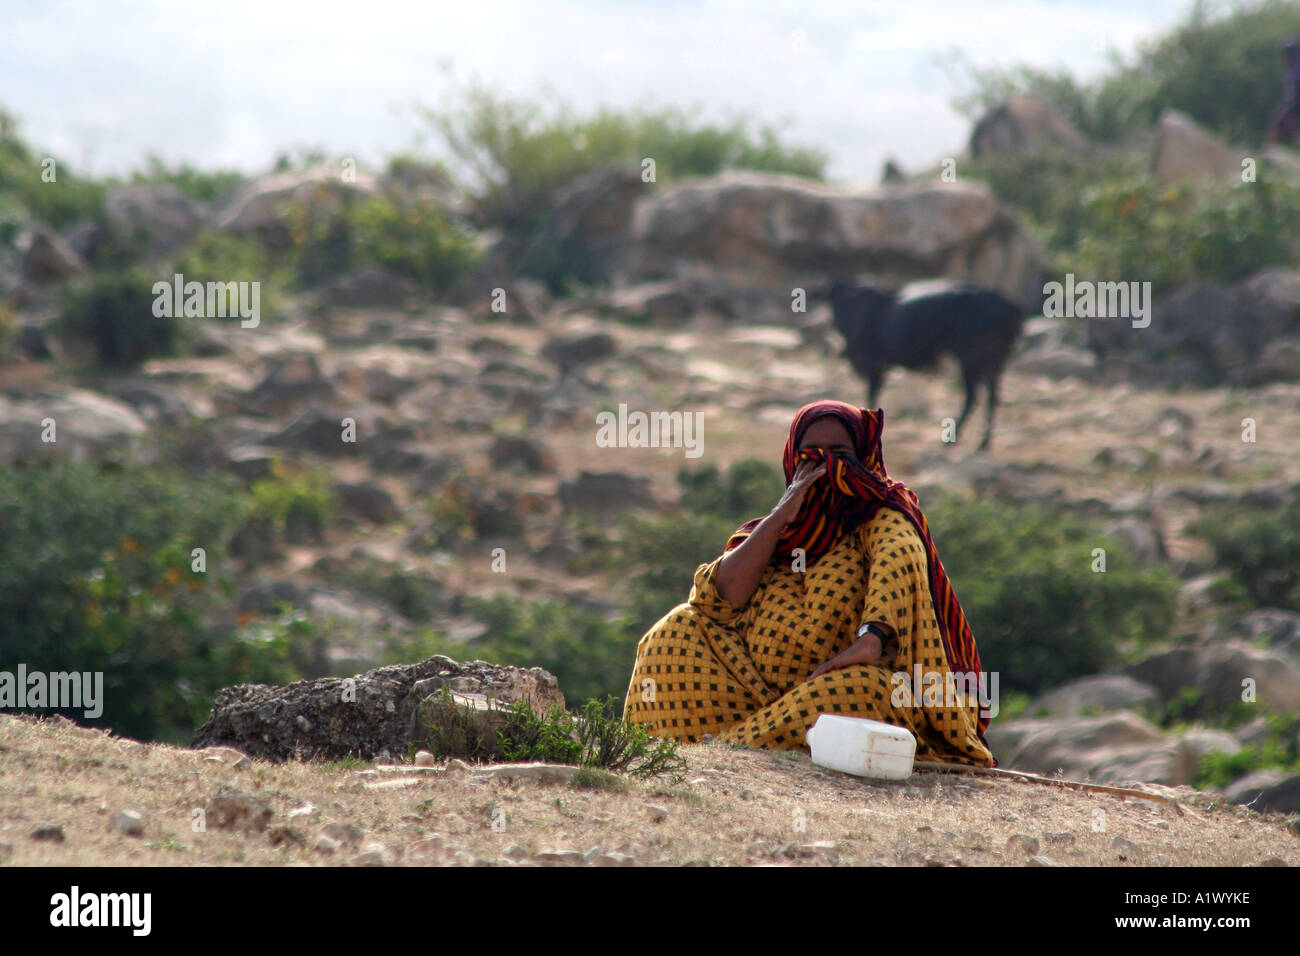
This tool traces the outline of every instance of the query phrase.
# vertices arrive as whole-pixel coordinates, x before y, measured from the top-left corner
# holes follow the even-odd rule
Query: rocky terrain
[[[464,596],[549,597],[610,613],[618,608],[603,574],[572,574],[566,560],[582,552],[570,519],[659,513],[675,507],[685,448],[601,448],[596,414],[621,407],[701,414],[703,461],[720,466],[751,456],[777,462],[792,410],[824,395],[864,402],[819,292],[835,273],[899,283],[939,276],[980,280],[1037,310],[1047,262],[1015,214],[977,183],[914,180],[863,190],[743,172],[666,185],[643,183],[638,168],[613,166],[582,177],[561,194],[540,244],[583,257],[606,283],[561,299],[508,267],[522,252],[500,237],[483,236],[484,264],[441,297],[372,266],[287,295],[256,328],[210,319],[192,353],[117,375],[89,370],[53,328],[57,282],[85,274],[97,227],[28,227],[0,272],[16,321],[15,354],[0,367],[0,466],[48,456],[178,462],[252,484],[285,460],[327,470],[343,510],[321,542],[284,547],[250,534],[234,541],[240,615],[266,614],[279,599],[301,608],[330,638],[324,672],[356,675],[381,661],[385,637],[414,626],[382,599],[338,584],[338,568],[366,563],[432,582],[446,597],[430,624],[450,636],[479,638],[483,623],[463,613]],[[867,783],[813,769],[804,755],[747,753],[716,745],[686,748],[692,769],[685,786],[592,792],[465,771],[263,764],[281,755],[262,733],[237,726],[270,697],[237,687],[220,699],[199,745],[239,746],[247,756],[137,744],[74,727],[5,717],[0,723],[0,851],[16,862],[546,862],[765,861],[1022,863],[1028,860],[1236,865],[1296,859],[1295,834],[1254,811],[1300,811],[1300,776],[1260,770],[1218,794],[1191,791],[1198,757],[1264,739],[1264,719],[1237,730],[1156,727],[1142,709],[1174,702],[1187,685],[1230,700],[1248,676],[1274,712],[1300,713],[1300,614],[1265,608],[1223,625],[1211,613],[1209,552],[1186,528],[1207,508],[1240,502],[1286,506],[1300,501],[1300,272],[1271,268],[1238,283],[1192,285],[1155,302],[1153,325],[1140,333],[1119,320],[1031,318],[1005,377],[992,452],[942,441],[941,421],[961,409],[954,375],[893,371],[883,394],[888,468],[926,499],[941,492],[1068,506],[1097,517],[1144,562],[1168,562],[1181,577],[1189,626],[1122,673],[1088,676],[1036,699],[1019,718],[995,720],[988,740],[1005,768],[1173,788],[1202,815],[1184,817],[1155,805],[997,781],[918,776],[902,784]],[[166,186],[114,186],[105,203],[110,220],[144,230],[158,264],[204,229],[275,239],[290,232],[293,203],[329,205],[341,190],[381,191],[392,184],[316,170],[265,177],[208,206]],[[985,154],[1066,133],[1023,105],[978,131],[972,148]],[[1227,161],[1175,119],[1161,123],[1155,148],[1180,135],[1182,166],[1156,162],[1159,176],[1196,175]],[[219,819],[225,787],[254,793],[251,832],[188,829],[192,805]],[[430,498],[456,494],[474,534],[465,546],[432,549]],[[321,746],[335,731],[313,725],[275,731],[320,757],[346,758]],[[356,748],[367,760],[393,758],[401,730]],[[502,833],[484,823],[499,804],[519,818]],[[29,839],[36,825],[55,816],[65,838]],[[143,836],[113,815],[128,808],[143,814]],[[40,440],[45,418],[59,422],[57,446]],[[804,809],[808,829],[788,832],[792,812]],[[1243,441],[1243,419],[1257,422],[1257,440]],[[1106,830],[1089,829],[1096,809],[1106,810]]]

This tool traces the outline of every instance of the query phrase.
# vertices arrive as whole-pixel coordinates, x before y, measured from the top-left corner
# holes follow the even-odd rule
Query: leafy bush
[[[33,218],[59,229],[84,219],[97,218],[102,212],[105,184],[78,178],[65,163],[58,162],[57,158],[35,152],[19,137],[17,120],[0,109],[0,199],[16,203]],[[53,168],[55,180],[48,183],[43,177],[46,159],[57,159]],[[0,224],[8,217],[0,215]]]
[[[1300,771],[1300,716],[1285,714],[1271,714],[1266,719],[1270,732],[1262,744],[1247,745],[1234,754],[1215,751],[1203,755],[1198,762],[1194,785],[1199,789],[1209,786],[1222,788],[1244,775],[1260,769],[1274,768],[1290,772]]]
[[[207,202],[213,201],[244,181],[244,175],[237,170],[201,170],[186,162],[176,166],[169,166],[159,155],[151,154],[147,157],[145,169],[132,173],[132,181],[138,183],[152,183],[173,185],[196,200]]]
[[[301,206],[295,211],[294,235],[300,238],[297,254],[297,271],[300,282],[308,286],[362,265],[380,266],[407,277],[428,289],[443,290],[477,263],[478,252],[472,236],[446,216],[431,199],[421,198],[400,206],[387,196],[358,200],[349,199],[340,210],[327,215]]]
[[[291,626],[270,625],[249,630],[223,623],[232,585],[222,573],[225,540],[245,506],[228,482],[139,467],[101,468],[85,463],[59,461],[49,464],[0,470],[0,475],[0,636],[0,658],[10,666],[23,661],[31,670],[103,672],[103,714],[97,724],[137,738],[187,742],[196,724],[205,718],[216,689],[246,680],[283,682],[295,678],[295,654],[302,635]],[[205,549],[206,573],[195,572],[192,550]],[[60,711],[73,720],[84,721],[82,709]]]
[[[1148,128],[1165,108],[1185,112],[1197,122],[1231,141],[1259,143],[1272,112],[1280,103],[1282,86],[1281,43],[1285,38],[1300,36],[1300,4],[1279,0],[1214,6],[1194,3],[1183,23],[1140,50],[1131,64],[1112,54],[1110,70],[1089,83],[1080,83],[1064,71],[1051,72],[1027,67],[979,69],[957,54],[949,71],[965,88],[953,101],[955,109],[975,117],[1015,92],[1038,96],[1055,103],[1082,131],[1100,142],[1115,142],[1136,130]]]
[[[1222,509],[1201,517],[1188,529],[1209,542],[1216,563],[1256,606],[1284,608],[1300,612],[1300,505],[1293,503],[1280,511],[1251,508]]]
[[[182,316],[157,316],[154,312],[154,279],[140,270],[98,272],[87,286],[74,288],[68,294],[56,325],[60,331],[90,345],[98,362],[107,367],[131,367],[152,358],[178,354],[189,335]]]
[[[425,729],[423,737],[412,742],[411,749],[426,744],[437,758],[464,757],[486,761],[540,761],[578,765],[648,778],[666,774],[680,782],[686,765],[674,741],[652,739],[642,726],[622,722],[620,701],[611,696],[603,701],[591,698],[574,714],[554,706],[546,715],[538,715],[524,700],[510,707],[495,734],[486,731],[472,708],[458,706],[447,688],[433,703],[422,704],[418,721]],[[590,787],[594,781],[589,777],[584,785]]]
[[[1061,270],[1104,279],[1132,277],[1151,282],[1156,294],[1192,280],[1236,281],[1268,267],[1296,262],[1296,237],[1300,232],[1300,189],[1264,182],[1242,183],[1226,190],[1197,190],[1190,186],[1166,186],[1150,182],[1108,182],[1084,193],[1072,216],[1061,221],[1058,248],[1065,250],[1055,258]]]
[[[938,552],[971,625],[985,670],[1000,672],[1000,690],[1037,693],[1083,675],[1101,672],[1119,662],[1120,641],[1146,642],[1165,637],[1174,623],[1179,582],[1165,568],[1142,568],[1118,542],[1100,536],[1097,526],[1059,507],[1041,508],[1026,505],[949,499],[925,510]],[[1098,546],[1106,550],[1106,571],[1094,573],[1092,550]]]
[[[289,466],[277,460],[273,465],[271,475],[254,483],[251,488],[253,504],[250,518],[268,522],[285,540],[295,543],[321,540],[325,530],[333,520],[338,508],[338,497],[325,474],[311,469]]]
[[[186,282],[196,281],[205,284],[211,282],[259,282],[259,317],[264,320],[276,313],[282,290],[289,284],[289,270],[279,265],[257,239],[216,230],[202,230],[177,257],[173,264],[174,271],[185,277]],[[229,321],[242,321],[236,309],[230,309]]]
[[[479,225],[505,228],[526,237],[543,224],[556,191],[579,174],[610,163],[655,159],[657,180],[711,174],[729,168],[744,168],[822,178],[827,159],[822,151],[786,146],[771,126],[752,131],[750,121],[739,118],[727,126],[705,124],[678,108],[645,109],[617,112],[606,108],[582,117],[554,99],[537,102],[509,98],[473,84],[460,92],[460,101],[444,109],[424,110],[426,117],[473,180]]]
[[[1056,275],[1072,272],[1079,278],[1150,281],[1157,294],[1189,280],[1236,281],[1267,267],[1298,262],[1296,235],[1300,233],[1300,189],[1263,180],[1216,188],[1155,183],[1144,175],[1137,155],[1116,154],[1100,159],[1051,152],[1043,156],[1007,157],[970,164],[967,175],[985,182],[1000,199],[1020,209],[1050,255]]]

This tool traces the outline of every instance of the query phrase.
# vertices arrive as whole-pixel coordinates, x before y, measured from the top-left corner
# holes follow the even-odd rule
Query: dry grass
[[[0,857],[15,865],[338,865],[352,863],[369,842],[381,843],[402,864],[510,863],[502,853],[514,844],[531,854],[562,849],[626,854],[639,864],[788,865],[1025,865],[1027,854],[1006,844],[1015,833],[1037,838],[1040,855],[1067,866],[1248,866],[1276,858],[1289,865],[1300,862],[1300,841],[1281,816],[1264,817],[1184,788],[1177,791],[1189,813],[1156,802],[967,776],[917,774],[905,782],[868,781],[818,769],[802,753],[757,751],[719,743],[685,747],[689,782],[676,786],[627,778],[614,789],[582,789],[564,785],[480,780],[472,773],[429,772],[401,789],[372,789],[366,785],[411,776],[402,772],[358,776],[363,767],[302,763],[233,766],[206,760],[201,752],[113,737],[63,721],[0,716],[0,845]],[[215,828],[210,815],[206,832],[193,832],[194,811],[231,786],[255,794],[275,812],[267,831],[249,833]],[[364,831],[358,843],[327,854],[311,848],[319,829],[332,821]],[[130,807],[146,818],[143,836],[127,836],[110,828],[112,814]],[[37,841],[29,835],[39,821],[61,824],[64,842]],[[1116,836],[1132,841],[1137,851],[1113,848]],[[317,809],[291,818],[290,811],[308,804]]]

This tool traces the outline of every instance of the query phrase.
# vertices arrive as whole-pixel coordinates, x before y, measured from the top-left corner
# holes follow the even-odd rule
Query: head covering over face
[[[883,505],[902,511],[915,527],[926,549],[932,600],[950,671],[976,675],[982,692],[985,680],[971,629],[941,562],[915,494],[902,483],[889,477],[883,462],[881,439],[884,414],[882,408],[873,411],[830,399],[806,405],[795,414],[782,455],[787,488],[801,462],[807,461],[826,465],[827,473],[808,487],[801,510],[780,535],[771,560],[785,562],[796,548],[802,548],[809,566],[832,549],[841,537],[872,518]],[[799,450],[799,445],[812,422],[829,415],[843,423],[854,445],[854,454],[814,447]],[[748,520],[729,539],[723,553],[739,546],[766,516]],[[990,718],[979,715],[978,732],[982,740]]]

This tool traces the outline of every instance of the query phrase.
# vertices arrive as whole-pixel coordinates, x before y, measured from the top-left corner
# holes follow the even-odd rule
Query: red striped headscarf
[[[927,553],[931,595],[950,671],[977,674],[981,690],[985,686],[974,636],[939,557],[915,494],[902,483],[889,477],[883,463],[881,440],[884,410],[872,411],[829,399],[805,405],[794,417],[783,453],[783,465],[787,487],[791,484],[795,471],[804,460],[827,465],[827,473],[809,487],[802,506],[794,521],[783,531],[774,550],[773,560],[782,560],[796,548],[803,548],[809,565],[831,550],[841,536],[871,519],[883,505],[900,510],[915,526]],[[855,456],[819,448],[797,449],[809,426],[817,419],[831,415],[843,423],[852,439]],[[740,545],[760,522],[762,517],[745,522],[729,539],[723,553]],[[978,716],[978,731],[982,740],[991,718]]]

